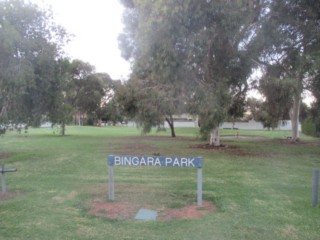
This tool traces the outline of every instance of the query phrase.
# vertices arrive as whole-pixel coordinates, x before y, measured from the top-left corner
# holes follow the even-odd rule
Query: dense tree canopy
[[[139,78],[159,84],[166,84],[171,87],[184,89],[184,94],[191,103],[194,113],[199,115],[201,123],[201,131],[205,136],[213,129],[218,127],[229,113],[228,108],[233,98],[244,100],[244,95],[247,88],[246,80],[251,71],[250,52],[247,48],[246,41],[249,37],[251,25],[259,12],[259,1],[238,1],[234,2],[228,1],[148,1],[140,0],[130,1],[122,1],[127,8],[124,16],[125,28],[124,34],[119,37],[124,56],[133,62],[133,73]]]
[[[143,127],[143,131],[148,132],[152,127],[161,125],[167,120],[174,137],[173,115],[185,112],[198,116],[202,135],[210,138],[210,144],[219,145],[218,126],[228,118],[235,119],[242,115],[248,86],[248,79],[254,68],[259,67],[263,74],[259,81],[258,88],[266,100],[261,106],[260,116],[271,128],[280,119],[290,114],[293,124],[292,136],[294,141],[299,140],[298,125],[301,102],[301,95],[306,89],[313,93],[317,100],[312,107],[313,118],[318,119],[320,92],[320,2],[316,0],[290,0],[286,1],[264,0],[240,0],[236,1],[218,0],[120,0],[126,9],[124,13],[125,30],[119,37],[119,43],[123,56],[132,63],[132,72],[131,79],[123,85],[111,80],[107,74],[97,74],[90,64],[77,60],[71,61],[63,56],[62,47],[69,37],[64,29],[53,23],[50,11],[39,9],[36,5],[20,0],[0,0],[0,127],[10,124],[24,123],[38,125],[43,117],[47,117],[51,122],[63,125],[77,113],[85,114],[94,120],[100,117],[116,120],[122,119],[124,113],[133,118]]]
[[[171,85],[159,85],[158,83],[154,84],[153,82],[139,79],[131,79],[131,80],[117,87],[114,100],[121,106],[121,111],[127,118],[132,119],[142,128],[142,132],[146,133],[150,132],[152,127],[156,126],[160,129],[163,129],[163,125],[166,120],[171,130],[171,136],[174,137],[176,136],[173,124],[173,115],[183,113],[185,112],[186,105],[183,101],[184,97],[183,94],[183,90],[179,90],[178,88],[172,88]]]
[[[26,124],[40,125],[41,120],[46,119],[52,123],[61,125],[61,133],[65,134],[65,125],[78,113],[96,121],[100,112],[101,102],[108,91],[111,80],[109,74],[96,73],[93,66],[80,60],[72,60],[65,58],[62,49],[63,45],[68,39],[68,35],[63,28],[54,23],[49,10],[41,9],[36,5],[20,0],[6,0],[0,2],[0,127],[3,128],[9,125]]]
[[[174,87],[183,88],[188,99],[189,112],[198,115],[202,134],[206,135],[229,116],[233,117],[240,116],[244,108],[244,101],[247,88],[247,80],[253,68],[258,66],[263,73],[259,86],[260,91],[266,98],[263,108],[268,113],[269,123],[273,126],[290,111],[293,127],[292,135],[294,142],[299,138],[298,129],[299,114],[301,102],[301,95],[305,88],[311,91],[317,96],[319,76],[320,28],[320,2],[315,0],[281,1],[266,0],[260,1],[168,1],[122,0],[123,5],[127,8],[124,16],[125,28],[124,34],[119,37],[123,55],[133,63],[133,71],[136,77],[162,84],[170,84],[175,83]]]
[[[255,31],[254,45],[258,46],[259,57],[257,60],[261,65],[265,74],[263,78],[262,88],[269,86],[264,82],[274,81],[275,78],[286,83],[286,90],[291,93],[292,110],[291,114],[292,118],[293,126],[292,136],[294,141],[299,138],[298,129],[299,112],[301,101],[301,95],[304,89],[308,89],[317,78],[319,71],[320,33],[320,2],[316,0],[291,0],[287,1],[263,1],[264,5],[260,20]],[[268,95],[267,99],[275,98],[278,92],[274,91],[273,95]]]
[[[51,88],[55,81],[56,67],[56,61],[60,56],[62,46],[67,37],[65,31],[60,27],[53,23],[49,12],[41,10],[35,5],[18,0],[0,1],[0,87],[1,91],[0,100],[0,120],[1,124],[30,123],[34,121],[38,121],[48,108]]]
[[[87,114],[90,118],[97,119],[97,115],[101,104],[101,100],[105,95],[108,83],[112,80],[108,74],[96,74],[93,66],[80,60],[73,60],[71,63],[71,76],[70,83],[68,87],[69,91],[68,100],[72,106],[74,110],[80,114]]]
[[[85,118],[95,123],[100,115],[102,102],[109,90],[109,86],[112,81],[108,74],[100,73],[95,73],[94,67],[88,63],[78,60],[69,61],[68,59],[57,61],[58,67],[57,66],[58,71],[56,75],[54,87],[51,91],[52,101],[48,108],[49,114],[48,116],[52,123],[61,125],[62,130],[62,134],[64,134],[65,125],[69,122],[77,115],[77,124],[81,124],[81,116],[86,116]]]

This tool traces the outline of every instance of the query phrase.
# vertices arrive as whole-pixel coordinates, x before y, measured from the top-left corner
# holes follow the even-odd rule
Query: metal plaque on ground
[[[157,211],[146,209],[141,208],[138,212],[135,217],[136,220],[156,220],[157,216]]]

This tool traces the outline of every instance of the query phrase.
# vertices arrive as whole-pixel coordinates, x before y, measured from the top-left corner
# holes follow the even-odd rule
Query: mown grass
[[[320,209],[311,207],[312,168],[320,168],[320,140],[303,136],[303,141],[299,144],[289,144],[285,139],[290,133],[279,131],[239,131],[240,136],[247,135],[257,135],[265,138],[226,138],[221,141],[230,148],[217,150],[196,148],[195,146],[203,143],[197,137],[197,130],[192,128],[178,128],[177,133],[179,137],[175,139],[168,137],[169,132],[155,132],[147,136],[141,136],[137,129],[128,127],[68,127],[66,137],[54,135],[52,129],[32,129],[26,134],[9,133],[0,139],[0,162],[4,162],[8,167],[16,167],[19,172],[7,174],[7,186],[8,196],[0,199],[0,239],[229,239],[319,239]],[[215,202],[217,210],[207,214],[201,219],[164,222],[157,221],[143,222],[125,219],[114,220],[92,216],[87,213],[96,196],[104,196],[107,202],[107,169],[106,160],[108,154],[131,154],[189,155],[204,156],[204,170],[203,194],[204,200]],[[196,172],[192,169],[169,168],[115,167],[116,201],[130,201],[158,209],[169,207],[177,208],[196,201]],[[223,130],[222,134],[234,136],[237,132],[230,130]]]

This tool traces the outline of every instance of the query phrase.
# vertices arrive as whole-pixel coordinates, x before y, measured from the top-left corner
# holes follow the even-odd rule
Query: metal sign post
[[[319,169],[313,169],[313,182],[312,199],[312,205],[315,209],[318,205],[318,196],[319,180]]]
[[[118,156],[108,155],[109,179],[108,187],[109,191],[109,200],[114,201],[115,197],[114,188],[114,173],[113,166],[147,166],[170,167],[180,167],[197,168],[197,202],[198,206],[202,206],[202,184],[203,180],[202,173],[202,167],[203,157],[183,157],[161,156]]]
[[[197,202],[198,206],[202,206],[202,181],[203,183],[202,174],[202,168],[198,168],[197,171]]]
[[[2,192],[3,194],[6,193],[6,184],[5,173],[8,172],[15,172],[18,170],[14,168],[5,168],[3,163],[2,165],[1,163],[0,167],[0,171],[2,178]]]
[[[113,165],[109,165],[109,185],[108,183],[109,189],[109,200],[114,201],[114,180],[113,169]]]

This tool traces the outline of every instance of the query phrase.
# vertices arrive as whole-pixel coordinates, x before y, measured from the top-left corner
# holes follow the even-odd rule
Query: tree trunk
[[[299,141],[299,118],[301,99],[301,94],[299,93],[297,94],[295,94],[293,100],[293,106],[291,115],[292,129],[292,141],[295,142]]]
[[[64,120],[61,124],[61,135],[64,136],[65,136],[65,131],[66,125]]]
[[[210,135],[210,145],[216,146],[220,146],[220,140],[219,127],[215,127],[217,128],[212,129]]]
[[[171,131],[171,135],[172,137],[176,137],[174,126],[174,121],[172,116],[168,117],[170,118],[167,117],[165,118],[169,126]]]
[[[81,113],[79,111],[78,116],[78,125],[81,126]]]

